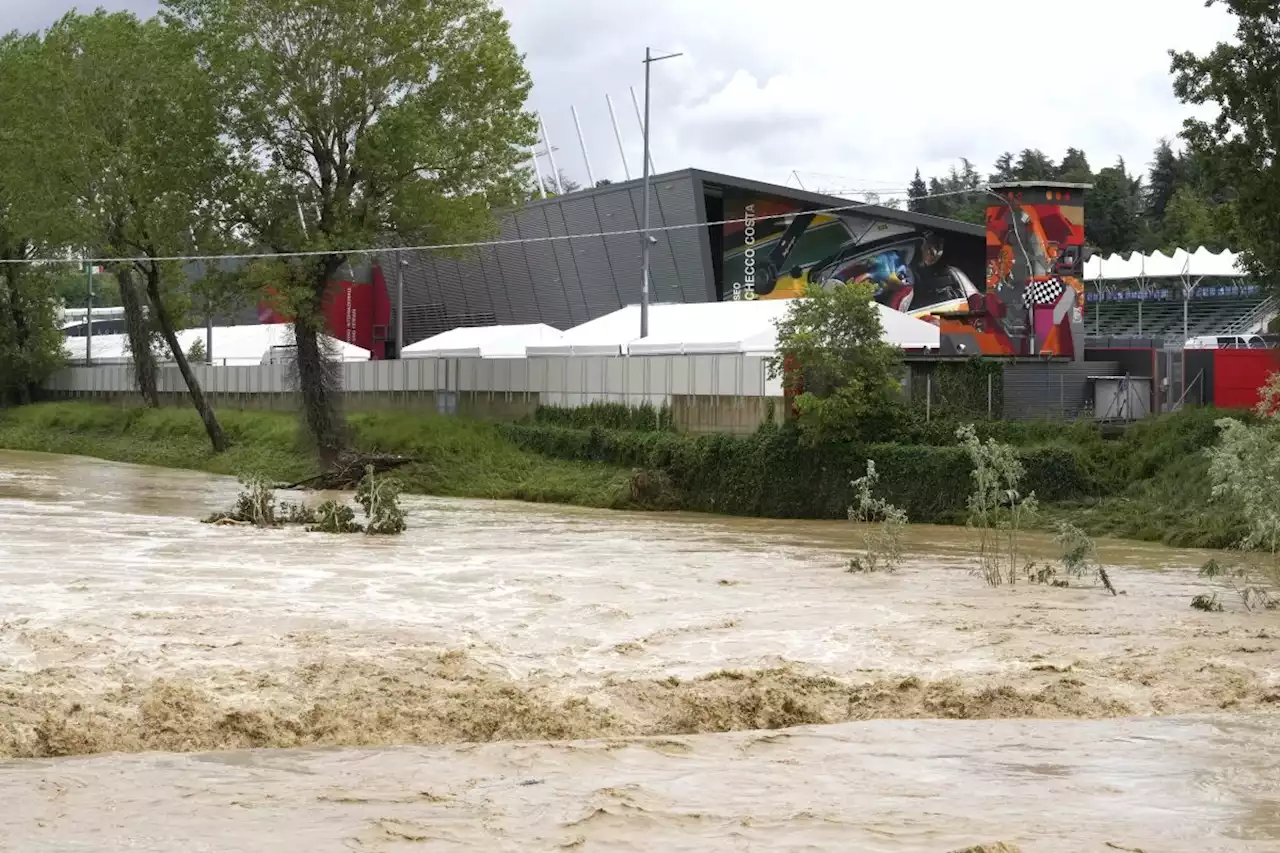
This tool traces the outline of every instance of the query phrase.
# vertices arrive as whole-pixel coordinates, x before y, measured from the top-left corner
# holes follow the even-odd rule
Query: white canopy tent
[[[630,305],[565,331],[555,343],[532,345],[526,349],[529,356],[558,356],[591,355],[616,356],[626,354],[626,344],[638,336],[640,325],[640,305]],[[655,332],[668,316],[669,309],[689,307],[683,304],[663,304],[650,305],[650,329]]]
[[[564,332],[557,343],[527,347],[528,356],[620,355],[771,354],[777,350],[777,321],[787,314],[789,300],[758,300],[754,301],[653,305],[650,310],[649,337],[639,338],[639,306],[629,306]],[[876,303],[886,340],[904,349],[939,348],[939,327]]]
[[[553,345],[563,336],[561,331],[545,324],[527,324],[456,328],[416,343],[405,348],[402,354],[403,358],[424,358],[435,357],[458,358],[525,358],[528,346]]]
[[[1166,278],[1176,278],[1194,280],[1206,278],[1242,278],[1246,276],[1237,253],[1227,250],[1215,253],[1202,246],[1191,252],[1179,248],[1170,256],[1158,251],[1145,255],[1136,252],[1126,257],[1119,254],[1092,257],[1085,265],[1084,279],[1093,282]]]
[[[258,365],[264,363],[274,349],[289,347],[293,344],[289,327],[285,324],[254,324],[212,328],[212,352],[214,365],[227,366]],[[103,365],[131,363],[126,335],[95,335],[92,339],[92,362]],[[326,340],[341,362],[365,362],[370,360],[370,351],[325,335]],[[71,364],[84,364],[87,340],[83,337],[65,338],[64,349]],[[206,328],[179,330],[177,337],[184,352],[188,352],[198,339],[206,345],[206,352],[210,351]]]

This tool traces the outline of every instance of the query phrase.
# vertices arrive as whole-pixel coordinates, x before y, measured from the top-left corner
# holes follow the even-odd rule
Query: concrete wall
[[[399,409],[511,420],[530,414],[540,405],[575,407],[597,402],[671,407],[676,425],[693,432],[752,432],[766,419],[771,403],[779,418],[782,412],[781,382],[769,379],[764,356],[726,355],[615,357],[598,356],[515,359],[419,359],[344,364],[342,370],[343,404],[349,411]],[[233,367],[193,365],[197,379],[216,407],[296,410],[296,398],[284,365]],[[139,403],[129,365],[65,368],[44,385],[45,396],[52,399],[90,399],[124,403]],[[157,384],[165,404],[186,405],[185,387],[175,366],[161,367]]]

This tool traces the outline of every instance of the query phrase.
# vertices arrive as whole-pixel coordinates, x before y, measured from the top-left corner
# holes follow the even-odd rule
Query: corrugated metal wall
[[[565,330],[641,299],[641,242],[638,233],[612,237],[588,237],[450,252],[404,253],[406,345],[458,326],[543,322]],[[500,239],[510,240],[634,230],[642,226],[643,189],[628,184],[587,190],[532,203],[500,217]],[[703,259],[704,227],[693,227],[653,234],[657,241],[651,249],[651,297],[654,302],[703,302],[714,298],[711,274]],[[652,227],[698,223],[701,185],[692,172],[678,172],[653,178],[650,221]],[[384,255],[389,287],[393,288],[394,261]]]
[[[1120,368],[1116,362],[1048,362],[1007,364],[1003,371],[1003,420],[1072,419],[1092,411],[1093,385],[1088,378],[1092,376],[1118,375]]]

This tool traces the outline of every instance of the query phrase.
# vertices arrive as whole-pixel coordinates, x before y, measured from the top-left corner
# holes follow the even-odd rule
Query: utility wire
[[[622,230],[499,240],[406,246],[391,246],[284,252],[259,252],[216,254],[193,254],[164,256],[102,257],[98,258],[81,256],[13,259],[0,259],[0,266],[35,263],[56,263],[100,265],[126,263],[280,259],[331,256],[354,256],[494,247],[584,239],[642,235],[647,229],[636,228]],[[647,233],[664,232],[791,218],[802,215],[823,215],[884,206],[856,201],[847,205],[721,220],[649,227]],[[911,199],[916,201],[986,192],[986,185],[977,188],[940,192]]]

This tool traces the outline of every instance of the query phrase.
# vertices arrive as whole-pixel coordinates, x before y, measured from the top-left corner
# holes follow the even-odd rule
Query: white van
[[[1184,349],[1264,349],[1268,347],[1268,343],[1262,336],[1255,334],[1240,335],[1233,334],[1231,335],[1203,336],[1188,339],[1184,345]]]

